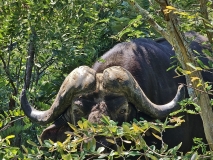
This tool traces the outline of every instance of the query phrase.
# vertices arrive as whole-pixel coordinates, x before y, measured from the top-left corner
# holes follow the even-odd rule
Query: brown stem
[[[4,70],[8,79],[9,79],[9,83],[10,83],[14,91],[14,94],[17,95],[17,88],[16,88],[10,73],[7,65],[2,55],[0,55],[0,58],[3,64],[4,68]]]
[[[213,33],[209,32],[208,29],[212,29],[207,25],[209,22],[209,18],[208,14],[207,7],[208,0],[200,0],[200,9],[201,15],[202,15],[204,19],[203,20],[204,25],[206,29],[206,33],[210,43],[213,43]]]
[[[29,89],[32,75],[32,70],[34,62],[35,50],[35,37],[36,33],[34,32],[33,31],[31,39],[29,43],[28,56],[26,67],[25,80],[25,89]]]
[[[147,10],[146,10],[141,7],[140,6],[137,2],[133,2],[130,0],[128,0],[129,4],[131,5],[138,10],[138,11],[142,16],[143,14],[143,20],[145,20],[158,32],[164,37],[167,39],[168,39],[169,35],[154,19]]]

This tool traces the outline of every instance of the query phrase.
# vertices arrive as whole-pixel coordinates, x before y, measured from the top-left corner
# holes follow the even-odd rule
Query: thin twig
[[[14,124],[14,122],[24,118],[24,116],[23,116],[21,117],[20,117],[16,119],[11,121],[5,126],[1,129],[0,128],[0,132],[5,130],[10,127],[13,122]]]
[[[11,77],[10,73],[8,69],[8,66],[6,65],[6,61],[5,63],[3,56],[2,58],[2,55],[0,55],[0,58],[3,64],[6,75],[8,77],[9,81],[10,85],[11,84],[14,91],[15,96],[17,93],[17,88],[16,88],[12,78]]]
[[[213,95],[213,93],[211,93],[198,89],[191,86],[183,83],[178,83],[181,85],[182,84],[187,87],[194,89],[202,93],[209,94],[209,95]]]

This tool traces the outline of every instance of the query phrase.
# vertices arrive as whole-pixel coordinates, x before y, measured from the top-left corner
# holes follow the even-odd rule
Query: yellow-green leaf
[[[79,127],[82,129],[83,129],[83,125],[82,121],[79,121],[77,122]]]
[[[30,140],[27,140],[27,143],[33,146],[37,147],[37,144],[34,142]]]
[[[162,141],[162,138],[156,134],[152,132],[153,136],[155,137],[161,141]]]
[[[182,70],[182,72],[184,75],[188,75],[192,73],[190,72],[192,71]]]
[[[113,131],[113,133],[117,131],[117,126],[109,126],[108,128],[112,133]]]
[[[7,139],[5,139],[8,145],[10,145],[10,141]]]
[[[72,158],[71,154],[67,153],[69,154],[62,154],[62,159],[65,160],[71,160]]]
[[[106,141],[111,142],[109,143],[115,144],[115,143],[113,139],[110,139],[106,138]]]
[[[28,154],[28,152],[27,148],[23,145],[21,145],[23,150],[24,150],[24,152]]]
[[[123,142],[131,144],[129,143],[133,143],[132,142],[127,140],[123,140]]]
[[[57,145],[61,148],[63,148],[63,144],[61,142],[57,141]]]
[[[88,121],[87,120],[83,122],[83,126],[85,130],[86,129],[88,128]]]
[[[142,132],[146,132],[144,131],[148,129],[150,124],[147,122],[145,122],[141,127],[140,125],[140,129]]]
[[[78,143],[84,141],[84,138],[79,138],[81,139],[77,139],[72,142]]]
[[[150,126],[150,127],[155,130],[159,132],[160,134],[161,131],[159,127],[153,124]]]
[[[130,132],[130,130],[129,126],[128,126],[125,124],[122,125],[124,132]]]
[[[177,10],[175,7],[171,6],[166,6],[167,9],[172,10]]]
[[[178,14],[180,15],[187,16],[189,15],[189,14],[185,12],[173,12]]]
[[[99,154],[105,150],[105,148],[103,147],[99,147],[97,150],[98,155]]]
[[[197,87],[202,86],[201,82],[200,81],[197,85]]]
[[[75,125],[74,125],[70,123],[67,124],[72,128],[72,129],[75,133],[76,132],[78,131]]]
[[[200,79],[197,77],[191,77],[191,82],[195,82],[193,81],[198,80]]]
[[[40,145],[44,144],[43,143],[40,137],[38,135],[37,138],[39,142]]]
[[[132,124],[134,125],[132,125],[135,132],[141,132],[139,131],[145,132],[143,130],[134,123]]]
[[[10,135],[5,138],[6,139],[10,139],[15,137],[15,135]]]

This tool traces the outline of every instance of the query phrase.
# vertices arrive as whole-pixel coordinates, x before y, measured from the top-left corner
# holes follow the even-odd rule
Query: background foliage
[[[92,1],[82,0],[45,0],[41,1],[37,0],[6,0],[0,2],[0,87],[0,149],[0,159],[25,158],[34,159],[32,158],[40,159],[46,157],[54,159],[58,156],[68,160],[72,156],[83,157],[87,154],[81,155],[74,153],[72,144],[66,144],[46,142],[44,144],[37,139],[37,135],[41,133],[43,127],[36,124],[32,124],[24,115],[20,108],[19,94],[24,85],[26,66],[28,62],[30,53],[33,51],[34,59],[32,62],[32,74],[30,78],[29,92],[31,104],[42,107],[38,109],[47,109],[52,102],[62,82],[67,74],[76,67],[82,65],[92,66],[93,62],[98,59],[101,55],[115,44],[122,41],[137,37],[143,37],[156,38],[160,36],[144,21],[141,21],[142,17],[125,1],[119,0],[96,0]],[[171,2],[179,9],[181,22],[181,26],[183,31],[194,30],[205,34],[202,22],[202,16],[199,12],[199,4],[194,0],[183,1],[177,0]],[[152,13],[158,23],[164,25],[163,19],[158,16],[162,14],[158,4],[153,0],[143,0],[138,4]],[[116,128],[115,136],[123,136],[124,133],[120,134],[117,127],[114,122],[107,120],[106,124],[109,123]],[[145,155],[153,159],[152,155],[157,155],[161,153],[156,151],[157,154],[153,154],[153,147],[152,150]],[[212,5],[210,1],[208,4],[210,16],[212,13]],[[97,150],[93,149],[96,154],[102,153],[102,147]],[[164,154],[171,155],[172,151],[165,151]],[[135,151],[130,154],[141,154]],[[74,144],[79,144],[83,141],[79,141]],[[79,130],[77,134],[84,131]],[[130,129],[128,134],[132,134]],[[131,128],[131,124],[127,125]],[[112,151],[112,155],[116,153]],[[70,148],[64,148],[65,146]]]

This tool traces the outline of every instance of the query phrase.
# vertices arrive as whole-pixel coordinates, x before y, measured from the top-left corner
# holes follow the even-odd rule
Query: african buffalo
[[[179,108],[179,101],[188,96],[187,91],[180,84],[185,83],[184,75],[176,78],[176,73],[173,69],[166,71],[171,65],[171,59],[175,54],[170,44],[164,39],[160,39],[155,41],[148,39],[136,39],[129,42],[119,43],[101,57],[103,62],[98,61],[90,68],[86,66],[82,66],[75,69],[68,75],[61,86],[53,104],[47,111],[39,111],[30,106],[27,99],[25,90],[23,88],[21,95],[21,102],[22,108],[27,116],[33,121],[43,124],[54,122],[51,126],[44,130],[41,136],[42,139],[49,139],[63,141],[67,136],[63,133],[71,129],[66,122],[74,124],[83,117],[87,119],[91,122],[95,122],[99,123],[102,115],[109,116],[112,120],[116,121],[120,124],[131,121],[135,118],[142,117],[147,120],[162,119],[169,115],[173,111]],[[195,137],[205,138],[201,119],[199,115],[192,115],[183,113],[185,121],[181,126],[174,129],[167,129],[163,136],[164,142],[172,147],[183,141],[183,144],[180,150],[185,152],[190,150],[193,143],[192,138]],[[191,48],[196,50],[201,53],[203,47],[197,39],[201,38],[201,42],[205,41],[204,37],[192,32],[187,35],[195,36],[195,40],[191,44]],[[213,77],[210,73],[203,73],[205,81],[212,81]]]

